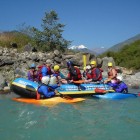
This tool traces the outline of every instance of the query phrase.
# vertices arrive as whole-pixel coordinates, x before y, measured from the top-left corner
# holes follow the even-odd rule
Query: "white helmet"
[[[118,77],[117,75],[117,79],[121,81],[123,80],[123,78],[120,74]]]
[[[42,76],[41,82],[47,85],[49,84],[50,78],[51,77],[45,76],[43,78]]]
[[[57,78],[55,76],[51,76],[50,79],[49,85],[50,83],[50,85],[57,84]]]
[[[91,68],[92,67],[88,65],[87,67],[86,65],[86,69],[90,70]]]

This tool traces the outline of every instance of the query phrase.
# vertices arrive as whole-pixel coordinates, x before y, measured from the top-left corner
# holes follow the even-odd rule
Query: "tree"
[[[57,13],[54,11],[50,11],[48,14],[46,11],[44,18],[42,19],[43,23],[41,24],[42,30],[43,31],[40,31],[36,28],[33,27],[32,30],[34,33],[34,37],[33,35],[34,40],[34,44],[36,44],[36,47],[40,50],[46,51],[58,49],[64,51],[64,49],[68,47],[69,44],[70,46],[71,41],[69,41],[65,40],[62,36],[62,32],[65,31],[62,29],[66,26],[64,24],[58,23],[59,18],[58,17]]]

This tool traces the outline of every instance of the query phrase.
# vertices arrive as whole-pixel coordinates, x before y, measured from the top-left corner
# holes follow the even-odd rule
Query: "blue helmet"
[[[36,66],[34,63],[30,65],[30,68],[35,68]]]
[[[68,61],[67,63],[67,67],[69,67],[73,66],[73,62],[72,61]]]

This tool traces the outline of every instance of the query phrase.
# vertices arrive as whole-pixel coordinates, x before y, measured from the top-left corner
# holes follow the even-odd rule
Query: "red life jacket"
[[[68,78],[71,80],[77,81],[82,79],[82,76],[79,68],[75,66],[74,65],[74,70],[76,70],[77,75],[75,76],[71,75],[70,71],[68,74]]]
[[[42,65],[38,66],[38,78],[40,82],[42,78],[42,72],[41,74],[42,67],[45,65]]]
[[[37,81],[38,80],[37,77],[38,79],[38,74],[36,70],[29,70],[30,76],[32,77],[33,81]]]
[[[51,75],[52,73],[51,68],[49,67],[47,67],[48,71],[48,75]]]
[[[99,69],[100,71],[97,81],[101,81],[102,79],[102,74],[103,70],[99,68],[93,68],[91,72],[91,78],[96,78],[97,77],[96,74],[96,69]]]
[[[86,71],[86,77],[87,79],[91,79],[92,77],[91,76],[91,72],[90,71]]]
[[[81,72],[79,68],[77,67],[73,67],[76,69],[78,81],[79,80],[83,79],[82,78]]]

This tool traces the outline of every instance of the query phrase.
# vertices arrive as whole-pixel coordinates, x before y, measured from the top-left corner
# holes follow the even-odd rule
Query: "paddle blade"
[[[85,80],[79,80],[77,81],[73,81],[73,83],[77,84],[81,84],[85,82]]]
[[[95,93],[105,94],[107,91],[103,89],[97,88],[95,88]]]

